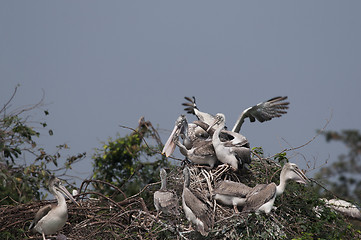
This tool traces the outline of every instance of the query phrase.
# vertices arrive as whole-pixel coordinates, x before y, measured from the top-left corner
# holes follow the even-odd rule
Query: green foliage
[[[42,100],[36,104],[10,111],[10,104],[16,94],[18,87],[17,85],[13,94],[9,100],[0,111],[0,196],[1,204],[13,204],[17,202],[24,203],[35,199],[39,199],[46,196],[38,190],[45,185],[45,181],[49,175],[55,172],[50,170],[51,164],[57,167],[60,156],[60,150],[68,147],[65,145],[59,145],[56,154],[48,154],[43,148],[37,148],[36,140],[40,137],[40,131],[48,125],[44,122],[40,122],[32,121],[33,124],[39,124],[40,130],[33,126],[29,125],[28,120],[31,116],[27,115],[37,110],[42,106]],[[82,154],[71,160],[69,158],[63,167],[64,173],[68,169],[70,169],[73,162],[82,158],[86,154]],[[42,111],[46,116],[49,115],[49,110]]]
[[[115,140],[110,139],[105,143],[101,149],[96,149],[96,153],[93,157],[94,161],[93,168],[94,166],[93,177],[95,179],[105,181],[110,183],[120,188],[128,197],[137,193],[148,184],[153,182],[157,182],[159,178],[159,169],[162,167],[168,167],[169,165],[167,159],[159,154],[162,145],[158,137],[156,130],[152,127],[150,122],[141,121],[139,126],[132,134],[122,137],[118,136]],[[96,189],[109,196],[113,195],[114,191],[115,190],[106,185],[95,184],[94,186]],[[144,139],[155,140],[158,145],[152,146],[142,142],[146,140]],[[117,197],[122,198],[122,196]]]

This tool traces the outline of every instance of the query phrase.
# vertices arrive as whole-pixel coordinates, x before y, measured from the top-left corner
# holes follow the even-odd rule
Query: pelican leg
[[[237,206],[238,205],[233,205],[235,213],[235,214],[239,214],[239,212]]]
[[[181,166],[183,167],[191,163],[191,162],[186,156],[185,159],[181,162]]]
[[[42,234],[43,240],[47,240],[45,237],[44,231]]]

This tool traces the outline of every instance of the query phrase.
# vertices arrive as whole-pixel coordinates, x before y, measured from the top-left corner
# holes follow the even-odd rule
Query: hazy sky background
[[[72,149],[63,153],[64,158],[74,153],[87,151],[87,159],[75,166],[75,173],[84,179],[92,175],[92,151],[118,132],[123,136],[131,132],[118,126],[123,125],[136,128],[139,117],[143,116],[159,129],[163,143],[167,138],[177,117],[183,113],[183,96],[196,96],[200,110],[214,114],[220,111],[226,115],[226,121],[230,127],[244,109],[275,96],[287,95],[291,104],[288,114],[281,118],[264,123],[244,123],[242,132],[249,140],[252,146],[263,146],[266,155],[271,155],[291,146],[296,147],[309,141],[333,114],[327,130],[360,129],[361,75],[361,1],[355,1],[119,1],[88,1],[0,1],[0,103],[4,104],[10,97],[17,83],[21,85],[13,105],[15,107],[37,102],[45,90],[45,104],[51,115],[45,118],[40,112],[34,119],[44,119],[54,132],[54,136],[43,135],[38,142],[51,151],[56,145],[67,143]],[[321,136],[299,151],[291,160],[306,169],[305,159],[320,165],[327,159],[334,160],[347,149],[340,143],[327,143]],[[194,120],[194,116],[188,116],[188,120]],[[313,175],[317,170],[307,174]]]

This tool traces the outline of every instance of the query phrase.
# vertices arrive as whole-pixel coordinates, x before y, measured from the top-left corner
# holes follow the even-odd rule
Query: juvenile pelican
[[[260,122],[268,121],[276,117],[280,117],[288,112],[285,111],[288,109],[289,102],[284,102],[287,98],[287,96],[283,97],[279,96],[280,97],[275,97],[268,100],[269,101],[262,102],[254,106],[245,109],[235,123],[232,129],[232,132],[239,132],[243,123],[246,118],[250,118],[250,122],[255,122],[256,118]],[[184,97],[189,102],[181,104],[188,108],[183,109],[189,113],[196,115],[200,119],[210,125],[214,122],[214,117],[210,114],[199,111],[195,101],[195,97],[192,99],[188,97]]]
[[[226,205],[229,205],[233,206],[235,213],[239,213],[238,212],[237,206],[243,206],[245,203],[247,194],[252,191],[252,188],[242,183],[225,180],[217,183],[213,191],[213,198],[219,202],[220,202]]]
[[[208,133],[203,129],[192,123],[188,124],[187,120],[185,116],[186,115],[182,115],[177,118],[175,125],[170,135],[163,148],[162,153],[166,155],[167,157],[171,155],[174,151],[176,144],[175,146],[174,138],[180,136],[182,137],[184,147],[188,149],[188,150],[192,148],[193,144],[194,141],[198,140],[203,139],[203,140],[208,138]]]
[[[176,121],[175,126],[162,151],[167,157],[173,153],[176,145],[178,146],[181,153],[191,161],[197,164],[206,164],[213,168],[213,167],[217,161],[217,159],[212,143],[210,139],[207,140],[208,134],[204,129],[199,127],[195,124],[188,124],[186,119],[184,115],[181,115]],[[178,140],[180,135],[183,139],[183,144]]]
[[[184,184],[182,196],[182,205],[187,219],[195,225],[198,232],[200,232],[203,236],[207,236],[209,231],[212,226],[212,213],[211,209],[195,195],[190,188],[190,173],[188,167],[185,167],[183,171],[184,179]]]
[[[225,125],[225,118],[224,114],[219,113],[215,115],[215,120],[212,125],[208,126],[210,130],[215,124],[219,124],[214,133],[212,137],[212,141],[218,160],[223,163],[228,164],[235,170],[244,164],[247,164],[251,162],[250,150],[248,141],[245,137],[237,133],[233,133],[233,140],[224,142],[222,142],[219,135],[221,131]]]
[[[256,185],[252,190],[252,191],[248,193],[243,211],[254,211],[258,212],[261,211],[269,214],[274,207],[273,207],[276,196],[283,194],[287,183],[290,180],[305,184],[309,182],[308,178],[304,174],[298,167],[295,163],[286,163],[283,167],[280,176],[280,184],[276,185],[275,183],[265,184]]]
[[[218,160],[211,140],[198,141],[194,142],[191,149],[188,150],[182,143],[180,143],[179,139],[175,137],[173,141],[178,146],[180,151],[183,155],[187,157],[187,159],[196,164],[204,164],[209,165],[212,169]]]
[[[57,205],[48,205],[43,207],[36,213],[35,217],[30,226],[29,229],[33,229],[42,234],[44,240],[46,240],[45,235],[53,234],[62,228],[65,224],[68,217],[67,206],[65,198],[62,194],[66,195],[70,199],[75,203],[79,205],[72,196],[62,184],[60,180],[55,177],[50,178],[49,191],[54,195],[57,200]]]
[[[178,200],[175,193],[167,190],[166,183],[167,185],[167,181],[166,179],[167,175],[166,170],[162,168],[160,171],[161,184],[161,188],[157,191],[154,194],[154,204],[157,211],[161,211],[167,214],[178,215],[179,215],[178,204]]]

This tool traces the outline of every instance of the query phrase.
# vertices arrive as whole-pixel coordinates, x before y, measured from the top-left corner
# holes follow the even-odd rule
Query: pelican
[[[167,190],[166,183],[167,185],[167,181],[166,179],[167,175],[166,170],[162,168],[160,171],[161,184],[161,188],[157,191],[154,194],[154,203],[155,207],[158,212],[161,211],[167,214],[178,215],[180,214],[178,210],[178,200],[175,193]]]
[[[268,100],[264,102],[259,103],[256,105],[248,108],[244,110],[235,123],[232,129],[232,132],[240,132],[241,127],[247,117],[250,119],[250,122],[255,122],[256,119],[260,122],[268,121],[276,117],[280,117],[288,112],[285,111],[288,109],[289,102],[284,102],[287,98],[287,96],[282,97],[281,96],[275,97]],[[214,117],[210,114],[199,111],[195,101],[195,97],[192,99],[188,97],[184,97],[189,102],[181,104],[187,107],[184,110],[197,116],[197,118],[205,122],[210,125],[214,122]]]
[[[180,152],[185,156],[191,161],[196,164],[204,164],[208,165],[212,168],[214,167],[217,161],[218,160],[211,140],[198,141],[194,142],[192,148],[188,150],[179,140],[176,136],[173,141],[179,148]]]
[[[191,161],[197,164],[206,164],[213,168],[217,161],[217,158],[211,140],[207,139],[209,135],[204,129],[193,123],[189,125],[184,115],[181,115],[176,121],[175,126],[162,151],[167,157],[174,152],[175,146],[179,147],[181,153]],[[180,135],[183,139],[183,144],[178,140]]]
[[[209,231],[212,226],[212,213],[208,206],[197,197],[190,188],[190,173],[188,167],[183,168],[184,184],[182,196],[182,204],[185,215],[188,220],[196,226],[197,231],[201,233],[203,236],[207,236]]]
[[[195,124],[188,124],[187,120],[185,116],[186,115],[182,115],[177,118],[175,125],[170,135],[163,148],[162,153],[166,155],[167,157],[171,155],[174,151],[175,147],[176,146],[174,141],[173,141],[175,136],[181,136],[183,139],[183,144],[188,150],[192,148],[194,140],[195,141],[201,139],[207,139],[208,137],[208,133],[203,129],[199,127]]]
[[[34,219],[30,225],[29,230],[32,229],[42,234],[44,240],[46,240],[45,235],[49,235],[53,234],[62,228],[65,224],[67,220],[68,216],[66,200],[62,194],[66,195],[70,199],[79,206],[79,205],[72,196],[62,184],[60,180],[55,177],[51,177],[49,185],[49,191],[54,195],[57,200],[57,205],[47,205],[41,208],[36,214]]]
[[[280,176],[280,184],[276,185],[275,183],[265,184],[260,184],[255,186],[247,195],[243,211],[254,211],[258,212],[261,211],[269,214],[274,207],[273,207],[276,196],[282,195],[285,190],[286,185],[289,180],[295,181],[299,183],[305,184],[309,182],[309,180],[299,168],[296,164],[292,163],[286,163],[283,167]]]
[[[231,181],[225,180],[217,183],[213,191],[213,198],[219,202],[220,202],[226,205],[232,205],[236,214],[238,212],[237,206],[243,206],[245,203],[247,194],[252,191],[252,188],[242,183]]]
[[[338,199],[332,199],[328,200],[324,198],[323,197],[322,201],[324,201],[326,206],[348,217],[350,217],[356,219],[361,220],[361,213],[360,208],[353,204],[344,200]]]
[[[250,150],[248,141],[245,137],[237,133],[233,133],[233,140],[225,142],[222,142],[219,136],[221,131],[225,125],[225,116],[221,113],[217,113],[214,121],[209,127],[210,130],[214,125],[219,124],[214,133],[212,137],[212,141],[215,151],[217,157],[219,161],[223,163],[228,164],[235,170],[239,169],[239,167],[251,162]]]

